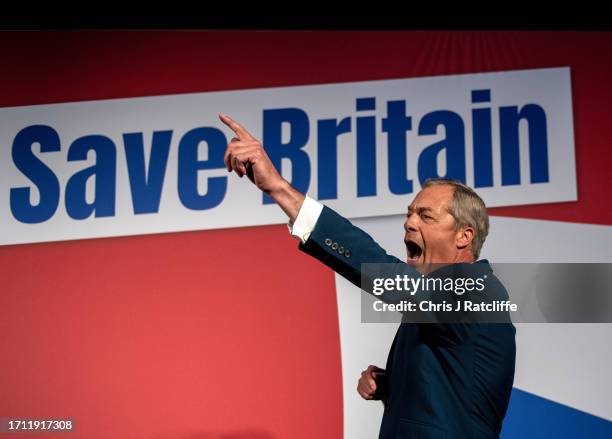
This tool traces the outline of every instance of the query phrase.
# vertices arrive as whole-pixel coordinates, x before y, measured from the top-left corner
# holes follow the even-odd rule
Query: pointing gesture
[[[234,131],[235,135],[231,140],[227,147],[224,157],[224,162],[228,172],[234,171],[241,179],[245,174],[260,189],[266,193],[270,191],[283,180],[271,162],[264,149],[261,143],[256,139],[241,125],[228,116],[220,113],[219,117],[221,121]]]
[[[304,199],[303,195],[292,187],[278,172],[267,155],[260,141],[256,139],[240,124],[225,114],[219,114],[220,120],[232,130],[235,134],[228,145],[224,155],[224,162],[228,172],[234,171],[241,178],[245,175],[261,190],[272,197],[289,217],[292,223],[295,219]]]
[[[219,116],[221,121],[234,131],[237,136],[239,140],[255,140],[253,136],[241,125],[228,116],[221,113]]]

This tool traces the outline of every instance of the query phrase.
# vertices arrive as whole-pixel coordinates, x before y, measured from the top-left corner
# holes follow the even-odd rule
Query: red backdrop
[[[285,226],[264,227],[0,247],[0,344],[3,362],[0,372],[0,417],[66,417],[75,419],[78,433],[66,437],[100,438],[117,437],[200,439],[338,438],[342,437],[342,385],[336,300],[332,273],[296,250],[297,243],[288,236]],[[571,66],[579,202],[491,209],[491,214],[612,225],[612,210],[607,185],[612,158],[609,104],[612,100],[612,34],[564,32],[190,32],[3,32],[0,39],[2,57],[0,106],[8,106],[181,93],[566,66]]]

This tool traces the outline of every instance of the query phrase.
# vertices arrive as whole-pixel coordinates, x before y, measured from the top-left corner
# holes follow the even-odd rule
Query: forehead
[[[454,187],[447,185],[433,185],[422,190],[417,194],[409,207],[413,209],[424,208],[428,208],[437,211],[445,210],[452,198],[454,193]]]

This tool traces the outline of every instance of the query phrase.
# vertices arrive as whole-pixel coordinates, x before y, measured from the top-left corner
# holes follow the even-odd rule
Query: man
[[[454,322],[446,323],[431,315],[431,323],[402,323],[394,339],[385,370],[370,365],[359,378],[357,390],[364,399],[383,399],[385,407],[379,438],[498,438],[508,404],[513,382],[515,360],[515,329],[508,319],[498,324]],[[440,179],[426,183],[409,207],[405,225],[406,263],[389,255],[368,235],[332,210],[299,192],[280,176],[267,156],[263,147],[246,129],[222,113],[219,118],[236,133],[225,151],[225,163],[229,172],[234,171],[241,179],[245,174],[261,190],[270,196],[288,216],[292,235],[299,237],[301,250],[315,257],[355,284],[361,285],[361,263],[385,263],[394,273],[433,274],[435,266],[443,266],[456,271],[482,273],[487,277],[486,290],[489,298],[507,299],[506,291],[493,274],[487,261],[476,261],[488,232],[488,218],[484,203],[471,189],[461,183]]]

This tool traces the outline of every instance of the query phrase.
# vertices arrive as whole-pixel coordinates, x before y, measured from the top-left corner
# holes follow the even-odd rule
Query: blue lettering
[[[375,116],[357,117],[357,197],[374,196],[377,194],[376,185],[376,120]],[[356,107],[357,111],[375,110],[375,98],[358,98],[356,101]]]
[[[227,177],[208,177],[206,194],[200,195],[198,191],[198,171],[203,170],[226,168],[223,160],[227,142],[223,132],[215,128],[208,127],[194,128],[185,134],[180,141],[178,149],[178,191],[180,200],[185,207],[194,210],[204,210],[213,208],[220,204],[225,196],[227,188]],[[201,142],[208,143],[208,160],[198,160],[198,149]]]
[[[56,152],[62,150],[58,133],[51,127],[43,125],[34,125],[23,128],[15,137],[12,147],[12,158],[17,168],[34,183],[39,193],[39,201],[38,205],[32,205],[30,201],[31,187],[10,188],[10,207],[14,218],[23,223],[32,224],[44,222],[53,216],[59,203],[60,189],[59,182],[55,174],[40,160],[32,153],[32,145],[39,142],[41,153],[50,152]]]
[[[432,135],[437,134],[439,125],[445,127],[446,139],[428,146],[421,154],[418,161],[418,172],[419,180],[421,184],[429,178],[435,178],[440,177],[456,179],[462,182],[466,181],[465,147],[464,134],[464,126],[463,121],[459,115],[451,111],[443,110],[427,113],[421,120],[419,126],[419,135]],[[438,155],[442,150],[446,150],[446,174],[442,176],[438,173],[437,164],[437,159]]]
[[[143,133],[127,133],[123,135],[127,166],[132,198],[133,209],[135,214],[155,213],[159,211],[159,207],[170,147],[172,131],[157,131],[153,133],[153,137],[149,162],[148,171],[146,171],[144,149]]]
[[[408,178],[407,163],[407,145],[406,134],[412,127],[412,122],[411,117],[406,116],[406,101],[390,101],[387,105],[387,118],[382,120],[382,131],[388,133],[388,172],[389,188],[392,193],[399,194],[413,193],[413,184],[412,180]]]
[[[490,108],[476,108],[472,110],[473,153],[474,169],[474,187],[493,187],[493,182],[492,131],[491,112]],[[490,102],[490,90],[472,90],[472,103],[485,103]]]
[[[282,168],[281,163],[283,158],[289,159],[291,163],[291,183],[295,188],[304,193],[308,191],[310,180],[310,161],[306,152],[302,149],[309,140],[309,122],[307,114],[302,109],[292,108],[263,110],[263,143],[270,160],[280,173]],[[286,144],[282,142],[282,123],[288,123],[290,127],[290,138]],[[263,194],[263,204],[270,204],[274,202],[267,194]]]
[[[65,199],[66,211],[71,218],[79,220],[87,218],[93,213],[98,217],[115,216],[116,170],[116,147],[110,138],[100,135],[92,135],[79,138],[73,142],[68,151],[68,161],[85,161],[89,152],[94,150],[97,162],[92,166],[76,173],[67,181]],[[95,177],[94,202],[88,203],[86,197],[86,184],[91,177]]]
[[[524,119],[528,124],[530,179],[531,183],[549,182],[547,146],[547,126],[545,110],[537,104],[527,104],[519,111],[517,106],[500,107],[500,116],[501,155],[502,169],[502,185],[513,185],[520,184],[519,135],[519,122]]]
[[[318,147],[317,151],[318,171],[318,200],[337,199],[337,140],[338,136],[351,131],[351,121],[350,117],[345,117],[339,124],[336,119],[319,120],[318,125]]]

